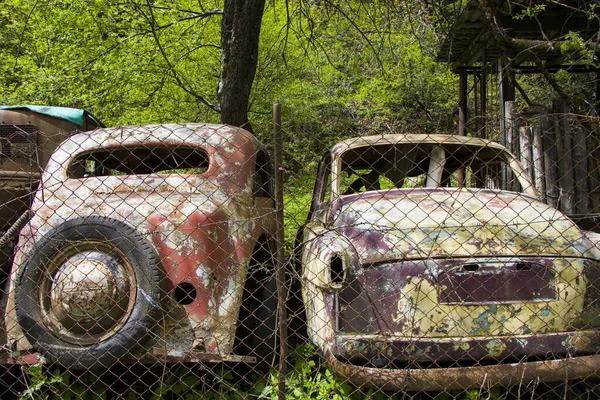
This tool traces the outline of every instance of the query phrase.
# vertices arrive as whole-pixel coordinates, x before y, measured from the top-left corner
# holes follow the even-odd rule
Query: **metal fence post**
[[[276,240],[276,261],[277,283],[278,306],[279,322],[278,326],[280,338],[279,379],[278,384],[278,399],[285,399],[285,383],[287,364],[287,318],[285,273],[284,248],[283,194],[282,163],[281,117],[281,104],[274,104],[273,109],[274,135],[274,152],[275,174],[275,204],[277,229]]]

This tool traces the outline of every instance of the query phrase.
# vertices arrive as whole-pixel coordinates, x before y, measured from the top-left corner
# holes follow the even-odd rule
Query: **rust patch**
[[[498,384],[536,379],[559,380],[561,367],[575,372],[569,379],[596,372],[600,356],[587,356],[600,351],[598,294],[600,290],[600,236],[583,232],[561,212],[537,200],[534,188],[513,156],[499,144],[475,138],[444,135],[406,135],[351,138],[336,145],[321,163],[309,219],[301,231],[303,292],[309,335],[322,352],[333,370],[355,383],[390,389],[419,390],[478,387],[482,376]],[[509,171],[517,180],[510,185],[520,189],[516,192],[499,189],[503,183],[502,171]],[[459,183],[458,172],[463,173],[464,182]]]
[[[203,359],[217,361],[229,360],[248,361],[244,356],[231,354],[246,275],[258,237],[272,235],[274,225],[273,201],[258,197],[253,190],[257,165],[257,155],[264,149],[253,136],[242,129],[219,125],[198,124],[166,125],[100,129],[94,132],[75,135],[63,143],[53,155],[42,177],[42,185],[33,202],[33,218],[22,231],[11,277],[11,294],[20,266],[35,242],[52,228],[71,218],[92,215],[104,216],[125,222],[145,235],[159,254],[166,275],[167,291],[160,305],[164,318],[154,329],[153,339],[145,345],[146,356],[161,355],[171,360]],[[18,352],[32,348],[20,330],[14,314],[14,298],[10,298],[6,318],[8,337],[16,341]],[[193,169],[192,161],[198,163],[198,170]],[[121,167],[127,172],[113,173]]]

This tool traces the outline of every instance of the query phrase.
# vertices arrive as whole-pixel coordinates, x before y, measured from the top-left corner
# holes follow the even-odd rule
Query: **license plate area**
[[[483,262],[471,261],[451,266],[448,271],[440,274],[438,278],[439,301],[443,304],[465,304],[515,303],[532,302],[544,302],[556,300],[556,294],[555,273],[553,268],[536,262],[519,260],[507,262]]]

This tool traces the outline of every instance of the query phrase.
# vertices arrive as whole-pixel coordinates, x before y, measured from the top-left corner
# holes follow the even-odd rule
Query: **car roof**
[[[383,145],[412,144],[451,144],[490,147],[506,151],[505,147],[498,143],[490,140],[473,137],[448,134],[384,134],[380,135],[365,136],[350,138],[342,141],[334,145],[331,151],[334,157],[350,149],[359,147]]]
[[[76,134],[67,139],[61,146],[78,153],[98,149],[109,149],[113,147],[128,146],[182,145],[193,146],[207,146],[217,148],[224,147],[234,151],[249,144],[260,147],[260,142],[249,132],[241,128],[227,125],[196,123],[187,123],[183,124],[163,124],[104,128]]]

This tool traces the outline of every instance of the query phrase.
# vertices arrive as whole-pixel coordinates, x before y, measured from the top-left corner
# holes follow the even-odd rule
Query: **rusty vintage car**
[[[274,316],[267,307],[276,307],[275,287],[269,277],[271,251],[269,247],[274,228],[270,162],[268,154],[255,137],[243,129],[220,125],[196,124],[172,124],[101,129],[72,136],[63,142],[52,155],[42,176],[42,183],[34,198],[31,219],[21,231],[10,279],[9,296],[5,314],[6,332],[5,361],[10,362],[50,362],[77,369],[107,367],[116,362],[148,361],[213,362],[226,361],[255,362],[258,355],[272,353],[275,339]]]
[[[420,390],[439,390],[582,378],[597,374],[600,368],[600,272],[599,234],[580,230],[566,215],[539,200],[537,192],[515,158],[502,145],[477,138],[447,135],[395,134],[348,139],[335,145],[321,160],[308,219],[297,236],[308,333],[334,372],[357,384],[366,384],[385,389]]]

